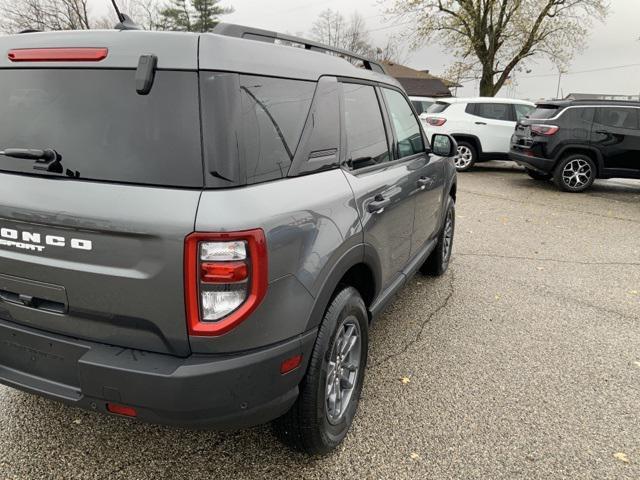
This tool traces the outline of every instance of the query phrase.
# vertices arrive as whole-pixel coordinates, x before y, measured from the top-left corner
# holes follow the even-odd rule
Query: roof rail
[[[213,29],[212,33],[227,36],[255,40],[271,43],[279,41],[302,45],[306,50],[310,50],[325,53],[336,54],[339,56],[361,61],[363,64],[364,68],[379,73],[386,74],[384,67],[379,63],[363,56],[349,51],[334,47],[310,40],[298,37],[271,31],[234,24],[226,23],[220,23]]]

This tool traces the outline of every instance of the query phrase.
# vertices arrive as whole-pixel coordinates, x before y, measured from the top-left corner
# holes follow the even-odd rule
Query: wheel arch
[[[473,144],[476,149],[476,152],[479,157],[482,152],[482,145],[480,140],[477,136],[470,134],[466,134],[452,133],[451,135],[457,142],[461,141],[465,141]]]
[[[596,177],[599,177],[602,173],[604,166],[602,155],[598,149],[594,147],[583,145],[564,145],[555,156],[555,161],[554,170],[560,162],[569,155],[576,154],[583,154],[589,156],[594,162],[596,166]]]
[[[357,289],[364,301],[371,319],[370,307],[379,292],[381,283],[381,265],[379,257],[373,248],[363,243],[350,249],[337,261],[326,278],[315,300],[307,326],[307,330],[317,327],[320,323],[331,300],[342,286],[351,286]]]

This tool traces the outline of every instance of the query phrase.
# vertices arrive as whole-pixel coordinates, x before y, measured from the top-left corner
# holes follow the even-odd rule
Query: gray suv
[[[454,231],[455,171],[451,158],[456,150],[455,140],[439,134],[428,142],[405,92],[377,63],[300,39],[233,25],[220,25],[214,34],[165,33],[124,30],[19,34],[0,38],[0,282],[0,381],[4,384],[95,411],[166,424],[236,428],[272,421],[280,438],[310,453],[325,453],[343,441],[354,416],[366,369],[369,323],[415,271],[441,275],[449,264]]]

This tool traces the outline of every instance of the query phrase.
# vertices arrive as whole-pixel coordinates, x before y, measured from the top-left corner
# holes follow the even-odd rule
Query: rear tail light
[[[13,62],[72,62],[76,61],[89,62],[95,62],[100,61],[106,58],[108,54],[108,48],[92,48],[83,47],[79,48],[43,48],[21,49],[13,49],[8,52],[8,59]]]
[[[216,233],[193,233],[185,239],[185,297],[189,334],[197,336],[218,336],[228,332],[247,318],[255,309],[265,296],[268,280],[266,239],[261,229],[238,232]]]
[[[446,119],[445,118],[437,117],[428,117],[426,120],[429,125],[436,126],[441,126],[445,124],[446,123]]]
[[[543,136],[551,136],[555,134],[559,130],[559,126],[552,125],[534,124],[530,127],[532,133]]]

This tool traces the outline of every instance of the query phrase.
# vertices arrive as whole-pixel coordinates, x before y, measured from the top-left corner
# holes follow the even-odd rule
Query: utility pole
[[[558,99],[559,99],[560,89],[561,82],[562,70],[559,66],[558,68],[558,81],[556,94],[555,98]]]

